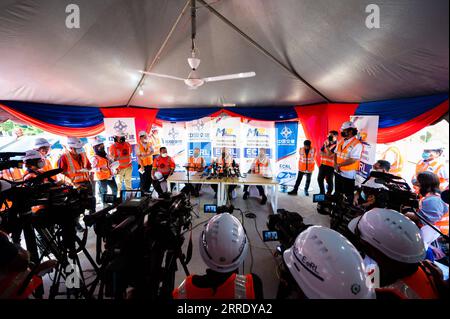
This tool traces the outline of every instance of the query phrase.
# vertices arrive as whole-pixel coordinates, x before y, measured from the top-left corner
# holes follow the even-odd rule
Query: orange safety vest
[[[406,297],[406,299],[438,299],[439,295],[433,279],[428,276],[424,271],[420,265],[418,269],[413,275],[404,278],[384,288],[396,289],[400,294]]]
[[[136,155],[137,155],[140,162],[140,165],[145,166],[149,166],[153,164],[153,153],[152,148],[150,142],[145,145],[139,141],[138,146],[138,150]]]
[[[170,156],[168,156],[165,158],[158,156],[154,161],[153,170],[156,170],[160,172],[164,175],[165,175],[169,174],[171,170],[175,169],[175,164],[173,160]]]
[[[131,147],[129,143],[125,142],[123,143],[114,143],[110,148],[110,153],[111,157],[114,161],[118,161],[120,165],[119,165],[118,169],[120,170],[125,169],[132,166],[131,161]]]
[[[30,272],[29,270],[22,272],[13,272],[9,274],[0,280],[0,299],[13,299],[20,300],[27,299],[42,283],[42,279],[38,276],[33,276],[30,282],[21,295],[18,295],[18,292],[22,285],[22,284],[27,277]]]
[[[307,155],[305,149],[306,148],[302,147],[301,147],[299,151],[300,158],[298,163],[299,171],[304,172],[310,173],[313,172],[315,166],[314,159],[315,153],[315,149],[311,147]]]
[[[109,179],[111,178],[112,174],[110,167],[109,161],[105,158],[98,155],[94,155],[94,159],[96,164],[94,168],[95,170],[94,177],[97,181]]]
[[[39,171],[44,172],[46,172],[51,170],[54,169],[52,164],[51,163],[49,159],[45,159],[45,166]]]
[[[211,288],[200,288],[195,286],[192,282],[192,275],[187,277],[178,288],[174,289],[172,294],[174,299],[255,299],[255,295],[253,283],[253,278],[251,274],[241,275],[233,274],[220,286],[214,290]]]
[[[257,174],[263,175],[267,173],[268,173],[269,161],[269,160],[267,157],[264,161],[260,161],[259,158],[256,158],[252,166],[252,173]]]
[[[204,166],[204,161],[203,157],[200,157],[200,156],[196,158],[193,156],[192,155],[189,159],[189,171],[196,171],[203,168]]]
[[[80,155],[82,160],[82,164],[81,164],[77,161],[73,159],[72,154],[68,153],[65,153],[61,156],[66,158],[69,167],[68,171],[62,173],[66,176],[72,180],[72,182],[76,184],[84,182],[90,181],[89,174],[88,172],[83,172],[79,170],[86,169],[88,161],[87,157],[85,153],[81,153]]]
[[[321,155],[321,165],[324,165],[334,167],[334,153],[330,154],[332,155]]]
[[[403,168],[403,163],[404,161],[400,151],[397,146],[391,146],[382,154],[381,159],[386,161],[387,153],[390,151],[394,153],[395,155],[395,160],[392,164],[391,162],[391,167],[389,173],[396,175],[398,175],[402,172]]]
[[[24,170],[15,167],[11,169],[5,169],[0,172],[0,178],[10,181],[18,182],[23,180],[23,178]]]
[[[336,159],[338,164],[339,164],[345,161],[350,158],[349,154],[352,149],[359,144],[360,144],[360,141],[355,137],[353,137],[351,141],[347,143],[347,144],[344,148],[344,144],[345,140],[340,140],[337,145],[336,150]],[[358,159],[355,163],[348,165],[340,167],[341,172],[342,171],[357,171],[359,168],[360,161]]]
[[[435,160],[428,162],[423,161],[425,160],[421,160],[417,163],[416,168],[416,172],[415,178],[417,178],[417,175],[423,172],[428,171],[429,171],[437,175],[441,184],[442,185],[447,182],[447,179],[441,173],[440,175],[441,170],[444,166],[443,164],[436,160]]]

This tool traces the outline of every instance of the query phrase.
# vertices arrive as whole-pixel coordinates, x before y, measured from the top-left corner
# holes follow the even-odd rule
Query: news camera
[[[121,203],[116,202],[104,209],[91,215],[85,217],[85,225],[93,225],[97,236],[97,257],[101,266],[100,272],[95,284],[91,289],[91,293],[94,292],[96,284],[101,282],[100,300],[104,295],[117,299],[122,299],[128,289],[132,289],[134,298],[147,299],[168,298],[174,287],[175,273],[177,269],[176,261],[179,260],[184,269],[188,273],[187,267],[190,257],[186,258],[181,251],[181,247],[184,241],[183,231],[189,229],[191,222],[191,207],[185,192],[177,195],[162,199],[153,199],[149,196],[135,197]],[[103,240],[105,250],[101,253],[101,244]]]
[[[23,166],[23,160],[17,160],[13,159],[13,158],[26,156],[25,155],[25,153],[15,152],[2,152],[4,153],[0,153],[0,171],[5,169],[16,168],[22,168]]]
[[[269,215],[269,219],[267,225],[269,231],[277,233],[277,239],[280,243],[280,245],[277,249],[279,253],[281,253],[293,245],[298,235],[310,226],[303,223],[303,217],[297,213],[287,211],[283,209],[278,209],[278,214]]]

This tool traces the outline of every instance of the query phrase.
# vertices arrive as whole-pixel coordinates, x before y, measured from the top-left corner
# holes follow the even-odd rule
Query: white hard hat
[[[310,299],[375,299],[374,289],[367,286],[364,264],[361,256],[357,250],[345,237],[333,230],[322,226],[312,226],[299,234],[293,246],[284,252],[283,258],[290,272],[305,295]]]
[[[210,269],[222,273],[230,272],[236,270],[244,260],[248,251],[248,241],[244,230],[241,224],[237,218],[228,213],[222,213],[211,218],[205,227],[199,239],[200,250],[200,254],[203,260]]]
[[[394,260],[405,263],[418,263],[424,260],[426,252],[424,244],[419,229],[416,224],[402,214],[394,210],[382,208],[374,208],[363,215],[354,219],[349,223],[348,228],[366,242],[377,249],[388,257]]]
[[[75,148],[81,148],[83,147],[83,143],[80,138],[74,137],[67,137],[66,144],[68,147]]]
[[[92,147],[99,145],[104,143],[104,140],[99,136],[97,136],[95,137],[91,139],[90,138],[90,143]]]
[[[163,174],[161,172],[157,171],[158,172],[155,172],[154,176],[156,180],[160,182],[164,180]]]
[[[345,130],[346,129],[353,128],[357,128],[355,124],[351,121],[347,121],[343,123],[341,127],[341,131]]]
[[[139,137],[146,136],[147,136],[147,132],[143,130],[139,132]]]
[[[34,150],[30,150],[26,152],[24,157],[23,158],[24,161],[35,159],[42,159],[42,156],[38,151]]]
[[[43,138],[36,138],[35,143],[35,149],[38,149],[42,147],[49,147],[51,146],[47,139]]]
[[[443,147],[442,143],[435,141],[433,141],[425,144],[423,149],[426,150],[440,150],[444,149],[444,145]]]

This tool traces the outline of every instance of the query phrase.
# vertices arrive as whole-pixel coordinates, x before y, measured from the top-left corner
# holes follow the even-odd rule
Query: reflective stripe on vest
[[[110,151],[112,154],[113,159],[114,157],[114,161],[118,161],[120,165],[119,166],[118,168],[119,170],[127,168],[131,166],[131,149],[130,144],[126,142],[122,144],[118,143],[113,144]]]
[[[200,169],[203,167],[204,160],[203,157],[197,157],[191,156],[189,159],[189,170],[192,171]]]
[[[353,137],[351,141],[347,143],[347,144],[344,148],[344,144],[345,140],[340,140],[336,148],[336,159],[338,164],[339,164],[350,158],[349,154],[349,150],[353,148],[361,142],[355,137]],[[340,167],[341,172],[342,171],[357,171],[359,168],[359,160],[356,160],[356,162],[352,164]]]
[[[423,270],[421,265],[416,272],[412,275],[408,277],[402,279],[393,284],[386,287],[387,288],[392,288],[397,290],[408,299],[438,299],[438,293],[433,282],[432,283],[433,279],[428,276]]]
[[[303,146],[299,151],[300,156],[298,164],[299,170],[299,171],[306,172],[311,172],[314,170],[315,162],[314,164],[315,149],[313,148],[310,149],[307,155],[305,150]]]
[[[153,154],[151,146],[148,142],[147,145],[143,145],[145,144],[139,142],[138,144],[138,148],[139,152],[138,156],[143,166],[149,166],[153,164]]]
[[[87,165],[87,158],[85,154],[85,153],[80,154],[82,162],[82,168],[80,165],[77,161],[74,161],[71,155],[72,154],[64,153],[66,154],[62,155],[66,157],[69,168],[69,172],[64,172],[65,175],[71,179],[73,183],[80,183],[84,182],[89,181],[89,173],[85,172],[80,172],[80,170],[85,168]]]
[[[96,166],[95,177],[96,180],[104,180],[109,179],[112,175],[109,164],[109,161],[105,158],[95,154],[94,158],[95,158],[97,162]],[[103,170],[101,169],[105,167],[109,168],[107,169],[109,170]]]
[[[6,169],[2,170],[1,175],[1,176],[3,179],[16,182],[21,181],[23,180],[23,176],[24,172],[23,170],[15,167],[16,168]]]
[[[188,276],[181,284],[179,287],[174,290],[172,294],[174,299],[253,299],[255,298],[252,275],[241,275],[233,274],[220,286],[214,290],[211,288],[200,288],[195,286],[192,282],[192,276]]]
[[[252,168],[252,172],[255,174],[257,174],[264,175],[269,173],[269,160],[270,159],[266,158],[262,161],[259,160],[259,158],[256,158],[254,164]]]

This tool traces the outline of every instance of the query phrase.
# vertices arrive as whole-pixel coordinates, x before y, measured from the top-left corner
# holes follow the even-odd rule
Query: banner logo
[[[114,125],[113,127],[116,133],[125,133],[128,127],[128,125],[124,122],[120,120],[118,120]]]

